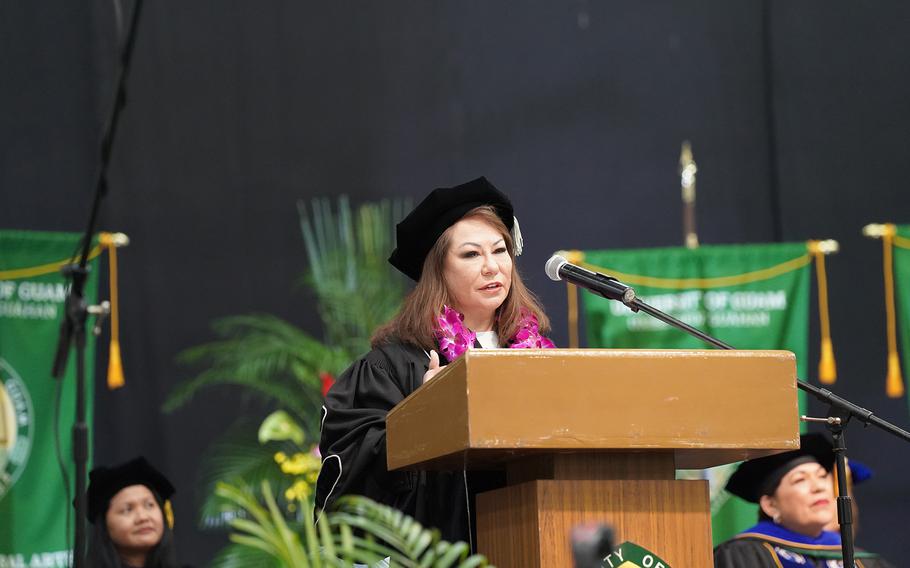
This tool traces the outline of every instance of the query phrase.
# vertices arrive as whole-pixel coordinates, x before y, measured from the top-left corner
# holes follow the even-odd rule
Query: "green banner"
[[[903,360],[903,377],[907,384],[905,391],[908,397],[908,403],[910,403],[910,225],[897,225],[896,234],[893,241],[893,261],[895,284],[897,322],[901,344],[901,353]]]
[[[602,559],[602,568],[672,568],[665,562],[653,553],[632,542],[626,541],[617,547],[614,551]]]
[[[585,251],[583,264],[591,269],[611,275],[632,286],[645,302],[737,348],[744,349],[783,349],[796,353],[798,376],[805,379],[807,370],[811,258],[806,243],[704,246],[694,250],[679,248]],[[609,301],[588,292],[582,292],[582,302],[589,347],[624,348],[696,349],[710,346],[643,313],[633,313],[622,303]],[[757,507],[725,492],[723,486],[735,466],[729,465],[696,474],[709,480],[711,489],[713,539],[718,544],[756,522]],[[694,477],[694,472],[681,472],[681,477]],[[806,406],[800,392],[800,410]]]
[[[71,353],[62,383],[50,376],[68,285],[58,270],[75,252],[80,237],[75,234],[14,231],[0,231],[0,568],[69,566],[72,537],[67,532],[67,512],[71,513],[69,531],[73,528],[72,495],[67,496],[55,449],[54,417],[56,388],[61,387],[59,426],[60,453],[67,468],[71,494],[75,474],[72,459],[71,427],[75,416],[75,354]],[[91,425],[95,350],[94,335],[88,333],[86,359],[87,418]],[[87,302],[94,303],[97,293],[97,263],[95,259],[85,290]]]

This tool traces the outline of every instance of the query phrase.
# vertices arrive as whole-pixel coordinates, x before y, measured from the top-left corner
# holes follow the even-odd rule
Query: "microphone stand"
[[[855,418],[867,426],[872,425],[910,443],[910,433],[885,420],[875,416],[873,412],[857,405],[827,390],[797,379],[796,386],[829,406],[826,418],[818,418],[800,417],[806,421],[816,421],[825,423],[833,438],[838,485],[837,509],[842,545],[843,566],[854,567],[854,551],[852,499],[848,492],[847,481],[846,447],[844,437],[844,429],[851,418]],[[673,327],[683,331],[709,344],[725,350],[735,350],[735,348],[651,306],[637,298],[634,290],[608,277],[613,282],[609,293],[596,292],[607,298],[621,301],[634,312],[641,311]]]
[[[99,165],[97,171],[94,196],[88,224],[81,242],[81,252],[78,264],[65,266],[62,270],[65,277],[72,280],[64,305],[64,313],[52,369],[52,376],[61,380],[66,369],[68,356],[71,345],[76,349],[76,417],[72,428],[73,456],[75,467],[75,538],[72,565],[76,568],[86,567],[86,488],[88,449],[88,426],[86,422],[85,363],[86,332],[85,325],[89,314],[104,315],[104,308],[100,306],[87,306],[85,299],[84,289],[88,274],[87,262],[101,202],[108,189],[107,176],[111,153],[120,115],[125,103],[125,88],[135,40],[135,36],[143,0],[136,0],[131,18],[130,27],[121,55],[119,68],[116,79],[116,91],[103,133]]]

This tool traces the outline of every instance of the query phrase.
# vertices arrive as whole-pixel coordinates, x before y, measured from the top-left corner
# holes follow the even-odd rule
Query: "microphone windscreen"
[[[554,254],[547,262],[545,266],[545,271],[547,275],[551,280],[558,281],[562,279],[559,274],[559,269],[568,262],[562,255]]]

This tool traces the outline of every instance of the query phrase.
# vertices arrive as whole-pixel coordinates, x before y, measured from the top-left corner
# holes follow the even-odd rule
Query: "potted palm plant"
[[[177,357],[180,363],[197,369],[196,374],[175,387],[163,407],[168,412],[176,410],[214,385],[231,385],[260,398],[281,415],[271,414],[267,420],[242,420],[223,437],[209,447],[203,459],[199,482],[205,499],[200,508],[199,521],[203,527],[223,527],[250,514],[249,501],[240,502],[218,487],[231,487],[254,500],[268,500],[262,487],[268,487],[279,510],[292,522],[304,522],[309,507],[307,485],[311,470],[298,471],[302,464],[310,463],[318,435],[320,409],[326,388],[351,361],[369,349],[369,334],[395,313],[406,290],[406,281],[385,262],[394,245],[394,225],[410,208],[410,202],[385,200],[352,208],[347,198],[340,196],[334,209],[328,199],[313,199],[308,206],[298,202],[299,220],[308,263],[301,282],[315,294],[317,311],[323,323],[323,336],[319,339],[274,314],[256,313],[231,316],[213,321],[214,340],[186,349]],[[237,548],[231,547],[216,559],[215,566],[231,566],[230,558]]]

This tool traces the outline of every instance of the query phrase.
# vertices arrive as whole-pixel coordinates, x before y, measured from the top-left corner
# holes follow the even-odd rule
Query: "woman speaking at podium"
[[[397,245],[388,262],[417,283],[405,299],[397,315],[373,334],[371,351],[342,373],[327,394],[323,410],[320,449],[323,462],[316,489],[317,517],[342,494],[362,495],[399,509],[426,526],[438,528],[445,540],[471,542],[473,494],[498,485],[498,476],[476,472],[387,471],[385,418],[389,410],[470,348],[531,348],[554,347],[545,336],[550,324],[537,299],[524,285],[513,261],[521,253],[522,240],[511,201],[483,177],[461,185],[433,190],[397,227]]]
[[[759,504],[759,523],[717,547],[714,554],[716,568],[776,568],[841,567],[841,541],[838,533],[824,530],[834,515],[834,494],[831,471],[835,461],[831,442],[822,434],[806,434],[801,437],[800,449],[744,462],[730,478],[726,487],[728,491],[746,500]],[[855,556],[857,568],[889,568],[891,565],[876,555],[858,550]]]

